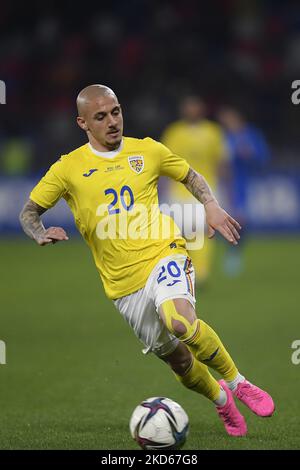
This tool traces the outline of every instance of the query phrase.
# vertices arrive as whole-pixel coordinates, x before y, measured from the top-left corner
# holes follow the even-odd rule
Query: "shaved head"
[[[121,107],[113,90],[105,85],[97,84],[87,86],[77,95],[77,107],[78,111],[77,122],[80,127],[86,132],[90,143],[96,150],[103,151],[109,151],[117,149],[121,144],[123,132],[123,119]]]
[[[81,90],[77,97],[76,103],[77,105],[78,115],[80,116],[84,115],[87,107],[89,105],[96,100],[105,96],[110,95],[116,97],[116,96],[112,89],[104,85],[98,84],[93,84],[95,85],[90,85]]]

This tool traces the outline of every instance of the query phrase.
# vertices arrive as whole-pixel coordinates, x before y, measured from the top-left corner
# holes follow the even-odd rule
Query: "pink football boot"
[[[236,406],[231,392],[227,386],[225,380],[220,380],[219,383],[225,391],[227,395],[227,401],[225,405],[216,407],[217,413],[224,423],[225,428],[228,434],[232,436],[242,436],[246,435],[247,431],[247,426],[244,418],[239,411]]]
[[[246,380],[238,384],[236,389],[232,393],[241,401],[252,411],[259,416],[264,417],[271,417],[275,409],[274,403],[271,397],[268,393],[256,386],[252,384]]]

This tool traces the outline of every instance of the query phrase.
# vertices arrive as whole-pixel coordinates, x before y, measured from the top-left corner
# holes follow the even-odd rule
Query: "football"
[[[145,400],[136,407],[132,414],[129,425],[131,434],[133,438],[142,448],[147,450],[170,449],[179,449],[184,445],[189,431],[189,419],[186,413],[180,405],[171,399],[163,397],[152,397]]]

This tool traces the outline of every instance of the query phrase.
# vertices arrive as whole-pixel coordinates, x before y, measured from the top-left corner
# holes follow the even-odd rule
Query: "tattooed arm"
[[[211,238],[215,235],[215,230],[219,231],[224,238],[236,246],[240,237],[238,230],[242,229],[239,223],[220,207],[207,182],[204,177],[191,168],[190,168],[186,177],[182,182],[191,194],[204,205],[206,216],[206,220],[208,227],[208,237]]]
[[[185,185],[189,192],[191,192],[195,198],[201,202],[204,206],[208,203],[212,201],[217,202],[208,184],[203,176],[199,174],[191,168],[190,168],[186,177],[182,182]]]
[[[56,243],[57,241],[68,240],[66,232],[60,227],[52,227],[45,229],[40,217],[48,209],[46,209],[29,199],[26,203],[21,212],[19,219],[22,227],[25,233],[31,238],[37,242],[41,246],[51,243]]]

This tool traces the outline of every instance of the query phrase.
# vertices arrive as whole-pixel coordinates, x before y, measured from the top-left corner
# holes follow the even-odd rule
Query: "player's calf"
[[[165,361],[171,368],[176,375],[183,376],[186,374],[191,367],[193,358],[191,353],[185,345],[181,343],[179,343],[174,351],[166,357],[160,358]]]
[[[237,376],[238,372],[234,362],[218,336],[213,329],[202,320],[198,319],[194,309],[190,302],[184,299],[167,300],[160,305],[159,312],[162,319],[169,331],[180,339],[180,341],[187,345],[196,359],[217,371],[227,381],[233,380]]]

